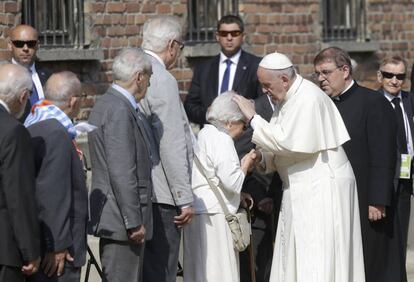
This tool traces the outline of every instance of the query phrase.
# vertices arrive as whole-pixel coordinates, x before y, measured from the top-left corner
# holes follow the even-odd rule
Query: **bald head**
[[[21,40],[23,39],[38,40],[38,33],[36,29],[31,26],[22,24],[17,26],[12,29],[10,37],[13,40]]]
[[[79,103],[78,98],[81,94],[82,90],[80,81],[74,73],[69,71],[63,71],[54,74],[48,79],[45,88],[45,98],[57,106],[68,114],[68,116],[72,117],[76,116],[79,111]]]
[[[19,64],[27,68],[31,66],[35,59],[38,48],[38,34],[37,30],[32,27],[28,25],[18,25],[12,29],[9,40],[8,45],[10,51],[13,59]]]
[[[32,88],[32,82],[30,73],[23,67],[18,65],[10,64],[4,64],[0,66],[0,99],[6,103],[10,109],[12,115],[17,117],[21,114],[23,110],[30,92]]]

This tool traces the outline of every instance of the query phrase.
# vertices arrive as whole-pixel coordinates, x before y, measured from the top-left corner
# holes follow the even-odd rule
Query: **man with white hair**
[[[181,41],[181,27],[177,18],[169,16],[151,18],[144,24],[143,33],[143,42],[142,46],[150,59],[152,64],[153,74],[147,95],[140,103],[151,124],[155,139],[156,145],[159,149],[160,161],[154,164],[152,175],[153,176],[154,196],[153,214],[154,218],[154,232],[152,240],[147,243],[145,249],[144,272],[144,281],[164,281],[171,282],[176,280],[178,257],[181,234],[181,228],[190,222],[194,212],[192,207],[193,197],[191,190],[191,169],[193,156],[192,133],[183,105],[180,99],[177,81],[167,70],[173,67],[184,45]]]
[[[20,66],[9,64],[1,64],[0,69],[0,227],[0,281],[4,282],[14,281],[12,282],[25,281],[25,275],[31,275],[39,269],[40,257],[39,228],[37,218],[37,209],[35,199],[35,176],[33,154],[30,144],[30,135],[21,123],[16,120],[23,114],[32,86],[30,75],[26,69]]]
[[[123,49],[113,61],[113,72],[114,82],[105,94],[98,99],[89,117],[89,123],[98,128],[89,133],[89,144],[92,166],[92,188],[90,198],[90,223],[92,231],[95,236],[100,237],[99,248],[104,277],[102,281],[141,281],[144,250],[144,242],[152,237],[152,216],[151,197],[152,191],[151,170],[155,152],[151,150],[151,133],[144,117],[138,108],[137,103],[145,96],[152,72],[151,64],[147,56],[142,50],[135,48]]]
[[[277,170],[283,182],[283,198],[278,227],[270,281],[343,282],[365,281],[357,194],[354,174],[342,146],[350,138],[338,111],[333,103],[317,86],[298,75],[288,57],[278,52],[265,56],[259,65],[257,74],[264,92],[271,98],[275,105],[275,112],[269,123],[255,113],[254,104],[239,95],[235,99],[254,130],[252,140],[258,147],[257,155],[258,167],[267,172]]]
[[[71,120],[78,114],[80,106],[81,83],[74,73],[67,71],[52,74],[45,86],[45,99],[39,101],[34,104],[30,113],[25,122],[31,135],[35,154],[36,174],[36,199],[40,212],[38,217],[41,228],[41,242],[42,270],[30,277],[29,282],[52,281],[80,281],[81,267],[86,263],[86,228],[88,209],[86,178],[83,163],[83,155],[76,144],[75,138],[77,134]]]

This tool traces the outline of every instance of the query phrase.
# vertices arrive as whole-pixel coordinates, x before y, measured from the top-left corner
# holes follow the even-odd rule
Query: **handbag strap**
[[[213,182],[211,178],[207,176],[205,167],[203,165],[200,161],[197,155],[198,154],[194,154],[194,160],[197,166],[204,177],[207,181],[210,187],[214,193],[220,204],[226,217],[231,214],[229,211],[227,206],[224,201],[222,196],[219,191],[219,187]]]

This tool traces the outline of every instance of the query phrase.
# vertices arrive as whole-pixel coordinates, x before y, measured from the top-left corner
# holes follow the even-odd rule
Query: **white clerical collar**
[[[291,86],[286,94],[285,98],[284,99],[285,102],[289,100],[297,91],[303,80],[303,76],[302,78],[299,74],[296,74],[295,80]]]
[[[384,95],[390,102],[395,98],[400,98],[400,100],[402,99],[401,90],[397,95],[393,95],[389,93],[384,89],[383,90]]]
[[[220,63],[225,63],[225,60],[230,59],[230,62],[231,60],[232,64],[237,65],[241,55],[241,48],[236,54],[231,57],[230,58],[226,56],[223,52],[220,52]]]
[[[127,90],[113,82],[112,87],[113,88],[123,95],[126,99],[127,98],[130,103],[135,110],[137,109],[137,103],[135,99],[132,95],[132,94],[127,91]]]
[[[166,68],[164,61],[154,52],[150,50],[146,50],[145,48],[144,52],[149,55],[153,57],[158,61],[159,61],[160,64]]]
[[[0,105],[2,105],[6,110],[9,114],[11,113],[9,108],[7,104],[2,100],[0,98]]]
[[[345,93],[355,84],[354,80],[352,80],[350,84],[346,87],[344,91],[343,90],[339,96]]]

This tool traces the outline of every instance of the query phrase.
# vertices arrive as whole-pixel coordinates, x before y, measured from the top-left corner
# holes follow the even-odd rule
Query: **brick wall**
[[[411,68],[414,61],[414,15],[412,12],[414,8],[414,2],[411,0],[398,0],[394,1],[380,0],[368,0],[367,28],[370,33],[370,37],[372,41],[378,41],[381,49],[368,59],[368,63],[363,67],[365,75],[361,78],[368,81],[372,80],[382,58],[389,55],[399,55],[406,59],[409,67],[408,72],[411,73]],[[408,79],[404,87],[409,89],[410,85]],[[376,83],[371,83],[370,86],[376,87]]]
[[[7,60],[9,57],[9,53],[7,50],[7,42],[6,38],[9,31],[11,27],[19,23],[20,23],[20,4],[16,1],[0,1],[0,60]]]
[[[187,0],[138,0],[109,1],[85,0],[85,20],[90,48],[98,48],[103,51],[104,59],[100,61],[78,61],[42,62],[45,66],[54,70],[69,69],[79,74],[83,82],[83,88],[88,97],[84,99],[80,118],[86,118],[96,96],[104,92],[112,79],[111,69],[113,59],[122,47],[136,47],[142,43],[142,26],[147,18],[160,14],[172,14],[178,16],[185,25],[187,18]],[[322,49],[320,17],[320,0],[239,0],[239,12],[246,24],[246,46],[252,53],[261,56],[276,50],[290,56],[302,75],[307,76],[313,72],[312,58]],[[413,15],[414,4],[413,0],[367,0],[367,28],[371,41],[379,42],[381,50],[377,52],[352,54],[359,63],[355,76],[367,86],[375,87],[375,75],[380,59],[387,54],[399,54],[408,60],[410,67],[414,59],[414,13]],[[6,39],[10,28],[20,22],[21,0],[0,1],[0,59],[7,59],[8,55]],[[172,72],[179,82],[180,90],[184,97],[189,87],[192,75],[191,66],[201,58],[187,58],[183,55]]]

